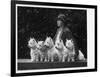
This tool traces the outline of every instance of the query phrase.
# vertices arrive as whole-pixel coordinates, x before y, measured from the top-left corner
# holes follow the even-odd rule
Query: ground
[[[26,70],[39,69],[46,69],[59,68],[66,68],[79,67],[86,67],[87,66],[87,62],[85,61],[69,62],[52,62],[54,63],[50,62],[31,62],[30,59],[22,59],[24,60],[20,59],[18,61],[18,70]]]

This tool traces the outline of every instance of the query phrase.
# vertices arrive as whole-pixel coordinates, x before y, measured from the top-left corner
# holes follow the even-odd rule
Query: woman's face
[[[61,20],[57,20],[57,25],[58,27],[62,26],[63,22]]]

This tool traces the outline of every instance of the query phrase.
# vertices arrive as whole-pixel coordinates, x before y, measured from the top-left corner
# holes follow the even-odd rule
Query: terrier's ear
[[[49,38],[48,35],[47,38]]]
[[[52,41],[51,37],[50,40]]]
[[[72,38],[71,41],[73,41]]]
[[[68,40],[69,39],[66,39],[66,43]]]
[[[31,36],[30,39],[32,39]]]
[[[73,42],[73,39],[71,39],[71,42]]]

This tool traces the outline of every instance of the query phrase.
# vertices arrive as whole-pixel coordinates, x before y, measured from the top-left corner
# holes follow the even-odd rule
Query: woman
[[[78,53],[78,49],[76,43],[76,42],[71,31],[68,26],[68,23],[69,21],[64,14],[59,14],[57,18],[57,25],[59,28],[58,27],[57,32],[54,38],[55,44],[57,44],[55,43],[61,39],[62,41],[63,39],[64,46],[67,38],[68,40],[72,39],[74,43],[75,51],[76,55],[75,53],[75,60],[77,57]]]

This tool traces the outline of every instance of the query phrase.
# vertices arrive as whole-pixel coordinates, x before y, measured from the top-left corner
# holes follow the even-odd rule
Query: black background
[[[65,14],[66,16],[66,17],[71,21],[66,24],[66,25],[70,25],[69,27],[73,34],[73,35],[77,42],[78,48],[82,50],[82,51],[86,58],[87,56],[87,21],[86,10],[81,10],[65,9],[55,9],[45,8],[29,7],[18,7],[18,14],[17,12],[18,19],[17,17],[18,21],[18,49],[18,58],[22,59],[23,58],[30,58],[30,50],[27,45],[28,43],[28,41],[30,37],[34,37],[37,41],[40,40],[45,40],[47,36],[51,36],[53,38],[55,35],[58,27],[57,26],[57,16],[61,13]]]

